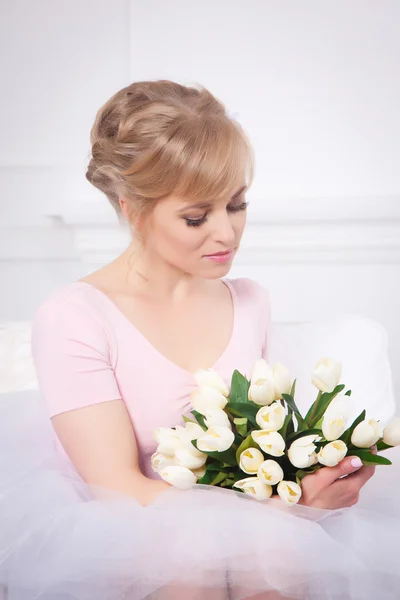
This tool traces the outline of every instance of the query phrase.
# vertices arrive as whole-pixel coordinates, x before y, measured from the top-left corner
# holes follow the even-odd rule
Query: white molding
[[[335,199],[267,198],[263,200],[250,198],[250,203],[247,228],[234,264],[262,265],[291,263],[312,264],[400,264],[400,196],[384,196],[380,197],[339,198]],[[95,268],[113,260],[129,244],[129,235],[126,229],[121,227],[113,210],[103,201],[97,202],[83,202],[56,213],[44,215],[45,226],[23,227],[1,227],[0,260],[61,260],[79,260],[85,265]]]

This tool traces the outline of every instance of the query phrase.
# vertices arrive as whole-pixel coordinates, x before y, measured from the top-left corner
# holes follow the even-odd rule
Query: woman
[[[365,536],[380,532],[390,544],[398,535],[397,513],[377,514],[358,509],[343,510],[357,503],[360,491],[375,471],[351,456],[334,468],[326,468],[303,479],[302,505],[287,512],[278,501],[257,502],[234,492],[197,485],[190,491],[175,490],[153,470],[151,458],[157,446],[154,429],[179,425],[183,414],[190,414],[190,393],[197,386],[192,373],[199,369],[213,368],[229,383],[234,368],[248,375],[255,360],[268,355],[270,311],[267,291],[252,279],[226,279],[240,243],[246,220],[246,192],[252,180],[252,151],[241,126],[227,116],[224,106],[205,89],[185,87],[169,81],[134,83],[116,93],[100,108],[91,132],[92,156],[87,173],[87,180],[104,192],[116,210],[132,229],[132,240],[126,251],[110,264],[53,294],[37,311],[34,322],[32,348],[43,400],[56,436],[54,449],[49,425],[41,409],[40,397],[25,420],[15,407],[4,414],[9,433],[3,442],[8,456],[18,456],[16,467],[5,466],[2,516],[8,531],[0,551],[3,581],[12,599],[115,599],[282,598],[396,598],[398,582],[396,568],[389,552],[381,565],[382,550],[365,552]],[[20,442],[29,430],[30,444]]]

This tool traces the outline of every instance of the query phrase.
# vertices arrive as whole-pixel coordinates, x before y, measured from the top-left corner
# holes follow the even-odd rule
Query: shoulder
[[[227,280],[231,285],[234,291],[239,298],[245,300],[263,304],[269,303],[269,292],[267,288],[254,279],[242,277],[243,278],[236,278]]]
[[[108,338],[108,330],[104,316],[101,308],[101,300],[93,287],[80,282],[75,282],[64,286],[52,292],[36,310],[32,322],[32,339],[33,343],[38,339],[50,338],[53,340],[61,337],[68,338],[77,336],[82,339],[92,337],[95,333],[97,338],[101,337]]]

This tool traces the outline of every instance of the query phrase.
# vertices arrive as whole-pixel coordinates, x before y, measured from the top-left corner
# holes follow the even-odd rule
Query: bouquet
[[[158,447],[151,459],[153,468],[165,481],[181,489],[187,489],[196,483],[221,487],[248,494],[261,501],[278,494],[286,505],[295,505],[301,498],[301,481],[307,475],[321,468],[335,466],[347,455],[358,456],[364,465],[390,465],[391,461],[377,453],[400,444],[400,418],[395,418],[383,428],[375,418],[367,418],[365,409],[349,426],[348,420],[351,409],[351,389],[344,392],[345,384],[339,384],[342,370],[340,362],[329,358],[319,360],[313,371],[311,380],[319,392],[306,415],[302,415],[296,404],[295,397],[296,379],[292,382],[287,368],[280,364],[270,365],[263,359],[256,361],[249,380],[237,370],[232,374],[230,391],[222,378],[213,370],[199,370],[194,375],[198,387],[191,395],[192,419],[183,416],[184,424],[171,428],[159,428],[154,432]]]

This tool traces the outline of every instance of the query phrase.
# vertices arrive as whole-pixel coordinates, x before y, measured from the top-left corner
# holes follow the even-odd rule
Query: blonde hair
[[[152,208],[156,201],[171,194],[175,194],[187,198],[205,198],[209,200],[230,193],[242,185],[250,186],[253,176],[253,153],[248,138],[239,123],[229,117],[223,104],[202,86],[190,87],[166,80],[133,83],[114,94],[98,111],[90,133],[91,149],[91,159],[87,169],[86,178],[106,195],[117,213],[121,214],[119,198],[125,198],[133,214],[144,214]]]

